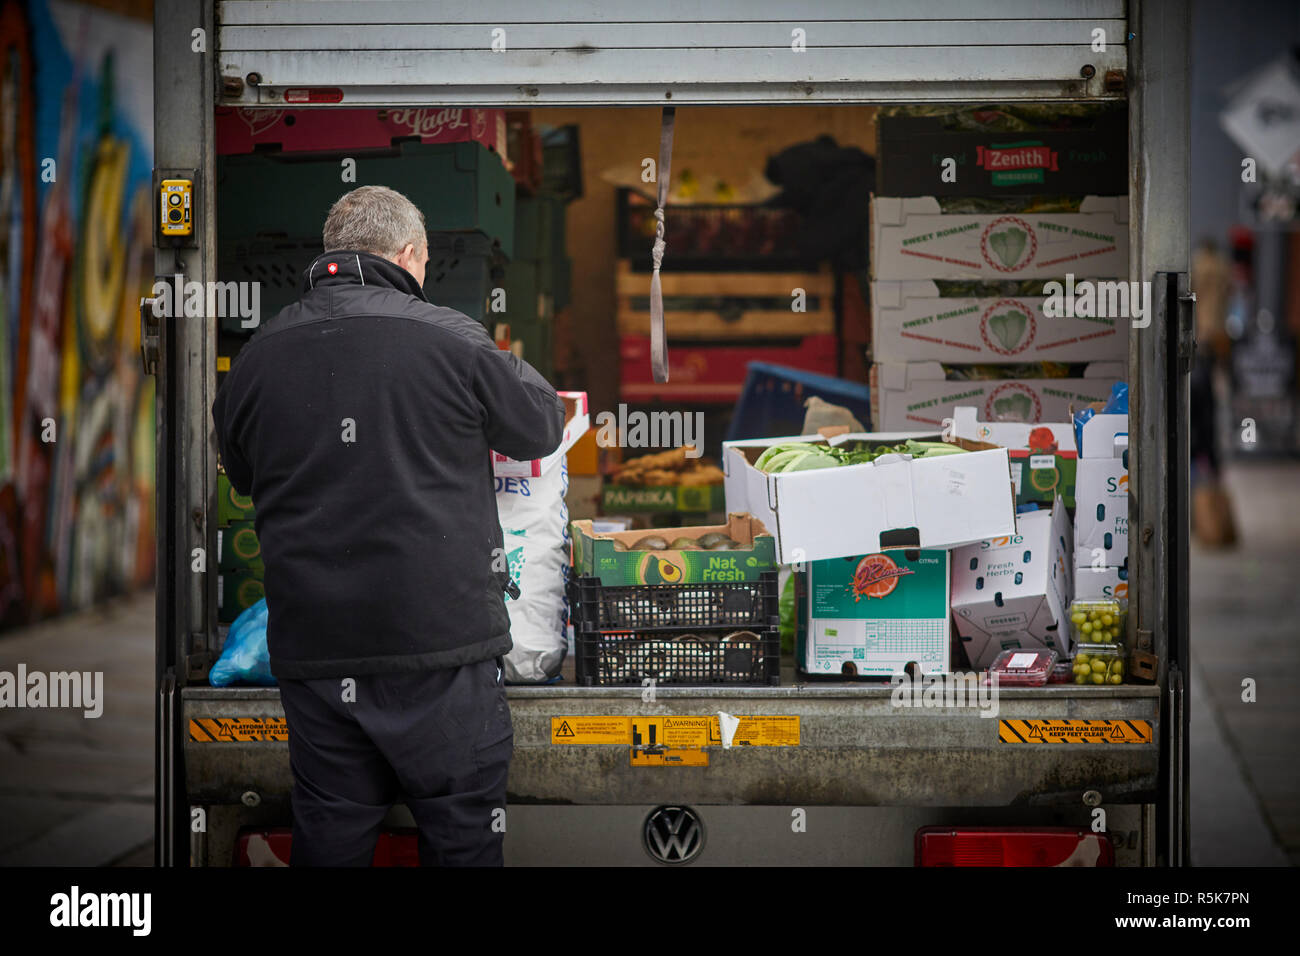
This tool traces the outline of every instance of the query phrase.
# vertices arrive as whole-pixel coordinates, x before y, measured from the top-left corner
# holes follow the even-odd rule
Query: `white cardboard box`
[[[911,428],[942,428],[944,419],[953,417],[956,406],[974,406],[981,421],[1056,422],[1070,421],[1070,408],[1108,399],[1113,384],[1124,376],[1125,365],[1113,362],[1095,362],[1087,365],[1082,379],[1045,378],[1032,379],[948,381],[941,363],[936,362],[916,362],[903,364],[875,364],[871,373],[873,419],[877,426],[890,432]]]
[[[1052,317],[1043,315],[1044,296],[945,297],[933,280],[873,281],[870,298],[873,319],[872,348],[875,361],[889,363],[930,360],[952,363],[1015,363],[1033,361],[1123,361],[1127,360],[1129,319]]]
[[[904,455],[885,455],[871,463],[784,474],[764,474],[752,464],[773,440],[724,442],[723,452],[726,504],[728,512],[750,512],[775,536],[778,561],[783,564],[856,555],[897,547],[946,548],[1016,532],[1008,454],[1004,448],[916,460]],[[919,434],[863,433],[836,436],[828,442],[835,445],[860,441],[891,444]]]
[[[1092,417],[1082,428],[1080,457],[1077,464],[1075,495],[1075,567],[1119,567],[1124,565],[1128,557],[1129,482],[1127,465],[1128,425],[1127,415],[1099,415]]]
[[[1069,518],[1059,497],[1052,508],[1018,515],[1016,534],[978,543],[953,551],[952,604],[956,626],[972,667],[985,670],[1002,650],[1015,648],[1054,649],[1064,657],[1072,650],[1066,615],[1073,592]]]
[[[587,392],[558,392],[566,407],[566,422],[562,440],[557,449],[545,458],[528,461],[518,461],[493,451],[492,458],[494,477],[538,477],[544,473],[564,455],[590,427],[590,419]]]
[[[1128,571],[1122,567],[1110,567],[1096,568],[1076,565],[1074,573],[1074,600],[1086,600],[1109,599],[1128,600]]]
[[[1072,424],[1064,421],[1057,423],[1029,423],[1002,421],[981,421],[978,417],[979,409],[972,406],[958,406],[953,409],[952,421],[954,437],[979,442],[985,442],[1016,450],[1031,448],[1031,433],[1040,432],[1044,429],[1049,430],[1056,446],[1049,451],[1062,452],[1076,452],[1075,435]]]
[[[942,213],[939,201],[933,197],[874,197],[871,204],[871,255],[872,277],[881,280],[955,279],[1057,278],[1067,273],[1120,277],[1128,274],[1128,196],[1100,197],[1090,196],[1083,199],[1078,213]]]

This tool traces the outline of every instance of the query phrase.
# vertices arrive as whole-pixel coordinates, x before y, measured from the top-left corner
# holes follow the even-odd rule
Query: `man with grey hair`
[[[323,231],[324,250],[303,273],[302,297],[262,326],[238,354],[217,395],[212,412],[223,466],[234,489],[253,498],[265,569],[269,655],[286,713],[293,775],[293,865],[364,865],[371,863],[382,819],[398,799],[406,803],[420,829],[420,859],[424,865],[499,865],[502,861],[502,821],[513,736],[502,676],[502,659],[512,646],[503,592],[517,593],[506,568],[489,451],[527,460],[552,453],[563,436],[564,408],[554,389],[523,360],[498,349],[482,325],[457,311],[430,304],[422,290],[428,251],[423,215],[406,197],[386,187],[364,186],[343,195],[330,210]]]

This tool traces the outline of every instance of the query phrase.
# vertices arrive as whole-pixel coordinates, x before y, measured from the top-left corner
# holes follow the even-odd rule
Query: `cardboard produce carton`
[[[1064,111],[1060,104],[1025,104],[971,107],[903,106],[882,111],[877,118],[877,193],[890,196],[934,195],[965,196],[1086,194],[1119,195],[1128,189],[1128,118],[1124,104],[1101,104],[1072,104]],[[956,176],[944,182],[945,161],[951,158]]]
[[[517,478],[540,477],[561,459],[590,428],[590,418],[587,392],[558,392],[566,407],[566,423],[561,443],[554,452],[544,458],[528,461],[518,461],[493,451],[492,458],[494,476],[498,478]]]
[[[971,406],[956,406],[953,413],[953,436],[960,440],[1005,447],[1009,453],[1017,504],[1038,503],[1050,505],[1059,494],[1068,509],[1074,505],[1077,458],[1073,427],[1069,422],[1035,424],[1011,422],[987,422],[978,420],[979,409]]]
[[[854,555],[900,547],[945,548],[1015,532],[1015,521],[1008,455],[1002,448],[924,459],[895,454],[884,455],[873,462],[790,473],[766,474],[753,466],[762,453],[774,443],[804,438],[731,441],[722,445],[727,509],[749,511],[775,535],[778,563],[787,564]],[[937,433],[847,433],[830,439],[805,439],[835,445],[860,442],[868,446],[895,445],[907,438],[938,440]]]
[[[1126,567],[1108,567],[1096,568],[1089,566],[1080,567],[1076,565],[1073,578],[1074,582],[1074,600],[1114,599],[1124,601],[1128,601],[1128,571]]]
[[[1085,366],[1083,378],[1039,378],[964,380],[949,380],[943,366],[937,362],[915,362],[899,365],[878,363],[872,367],[871,380],[874,417],[878,426],[887,431],[923,428],[941,429],[945,419],[951,419],[957,406],[975,406],[982,421],[1009,421],[1031,423],[1069,421],[1071,408],[1107,400],[1113,384],[1123,378],[1126,365],[1115,362],[1095,362]]]
[[[577,575],[598,577],[603,585],[738,583],[758,581],[764,572],[776,569],[775,543],[762,522],[745,513],[730,513],[726,524],[646,530],[633,530],[597,534],[590,520],[572,521],[572,563]],[[697,540],[711,536],[723,535],[738,543],[739,547],[722,550],[694,550],[678,548],[636,550],[637,543],[652,536],[661,537],[671,545],[682,539]],[[620,551],[616,543],[627,547]]]
[[[1093,416],[1082,428],[1082,444],[1076,480],[1075,539],[1075,567],[1120,567],[1126,565],[1128,556],[1129,483],[1128,478],[1128,415],[1098,415]]]
[[[1018,515],[1016,533],[953,550],[952,609],[956,626],[971,665],[977,669],[986,669],[1001,651],[1015,648],[1054,649],[1064,657],[1072,652],[1067,613],[1072,596],[1071,528],[1064,504],[1058,499],[1052,508]]]
[[[944,550],[893,550],[885,552],[810,562],[808,567],[807,630],[799,636],[798,660],[808,674],[888,677],[903,672],[910,662],[916,664],[924,675],[950,672],[949,552]]]
[[[1053,278],[1068,272],[1101,276],[1122,276],[1128,273],[1128,201],[1126,196],[1088,196],[1079,201],[1075,212],[1015,212],[1025,204],[1009,202],[1007,212],[945,213],[938,198],[928,197],[874,197],[871,204],[871,255],[872,277],[879,280]]]
[[[874,281],[870,290],[873,325],[872,354],[877,362],[894,363],[929,360],[951,363],[1006,364],[1035,361],[1127,361],[1129,318],[1045,316],[1043,283],[1036,280],[1010,284],[1011,293],[1001,292],[995,283],[959,283],[921,279],[901,281]]]
[[[240,521],[218,529],[218,566],[220,571],[251,570],[260,574],[264,568],[260,545],[252,521]]]

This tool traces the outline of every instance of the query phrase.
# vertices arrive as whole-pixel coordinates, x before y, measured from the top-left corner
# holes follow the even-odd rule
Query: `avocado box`
[[[218,473],[218,526],[225,526],[235,521],[250,520],[254,517],[253,503],[250,497],[239,494],[232,486],[227,476],[223,473]]]
[[[245,610],[263,598],[265,594],[261,573],[249,571],[233,571],[220,574],[218,592],[218,623],[231,623]]]
[[[807,629],[800,632],[796,657],[806,674],[827,676],[890,677],[914,663],[923,674],[948,673],[951,669],[949,586],[949,551],[933,550],[897,550],[808,562]]]
[[[699,485],[633,486],[613,484],[606,484],[602,493],[602,510],[606,513],[721,512],[725,507],[725,495],[723,484]]]
[[[758,581],[761,574],[776,569],[775,542],[762,523],[747,513],[732,513],[724,525],[622,531],[600,534],[593,532],[591,520],[572,521],[573,566],[578,575],[598,577],[603,585],[737,583]],[[642,539],[653,536],[661,537],[672,543],[681,538],[697,539],[718,532],[740,543],[740,548],[727,550],[631,550]],[[627,546],[630,550],[617,550],[615,541]]]
[[[218,529],[218,566],[221,571],[250,570],[260,573],[264,568],[260,545],[252,521],[239,521]]]
[[[958,406],[953,409],[953,434],[961,442],[978,443],[977,447],[1005,447],[1008,451],[1017,504],[1038,503],[1050,505],[1059,494],[1068,509],[1074,507],[1078,457],[1075,447],[1073,426],[1068,422],[1036,424],[977,420],[978,409],[970,406]]]

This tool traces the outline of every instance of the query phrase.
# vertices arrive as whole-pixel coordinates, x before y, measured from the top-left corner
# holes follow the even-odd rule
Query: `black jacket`
[[[270,665],[276,677],[303,679],[454,667],[506,654],[512,647],[503,590],[507,585],[489,449],[523,460],[554,452],[562,437],[565,411],[555,391],[531,366],[498,348],[481,325],[461,313],[428,303],[412,275],[392,262],[364,252],[334,251],[319,256],[304,273],[303,296],[268,322],[244,345],[218,391],[212,412],[221,459],[234,489],[252,497],[265,567]]]

